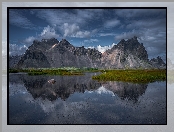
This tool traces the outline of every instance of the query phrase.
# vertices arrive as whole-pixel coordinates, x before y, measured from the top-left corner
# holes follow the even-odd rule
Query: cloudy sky
[[[116,44],[122,39],[128,39],[134,36],[138,37],[139,42],[143,43],[148,53],[150,59],[154,57],[161,56],[165,61],[166,55],[166,9],[112,9],[114,8],[106,9],[46,9],[9,9],[9,41],[10,55],[23,54],[29,45],[30,46],[35,39],[40,40],[44,38],[46,39],[54,37],[60,41],[64,38],[68,40],[72,44],[75,46],[82,46],[86,47],[95,48],[102,52]]]

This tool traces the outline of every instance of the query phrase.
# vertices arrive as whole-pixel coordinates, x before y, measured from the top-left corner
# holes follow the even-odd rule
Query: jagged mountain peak
[[[62,39],[59,43],[59,45],[66,46],[67,47],[68,46],[72,47],[73,45],[69,43],[70,42],[65,39]]]
[[[118,48],[122,48],[126,49],[130,48],[130,49],[134,48],[138,46],[140,46],[140,42],[139,44],[137,37],[135,35],[134,37],[127,40],[123,39],[122,38],[120,42],[118,42],[118,44],[113,46],[113,49]],[[143,46],[142,42],[141,44]]]
[[[153,65],[154,68],[166,68],[166,65],[160,56],[155,57],[157,58],[153,58],[150,60],[150,64]]]
[[[157,58],[153,58],[149,61],[154,61],[158,62],[162,63],[160,62],[164,63],[164,62],[160,56],[155,57]]]
[[[51,41],[49,40],[53,41],[55,40],[56,42],[57,40],[57,39],[53,37],[49,39],[44,38],[40,41]]]
[[[34,40],[32,45],[28,47],[28,50],[26,51],[31,50],[37,50],[46,51],[52,47],[54,45],[59,43],[59,41],[58,40],[54,38],[49,38],[51,39],[43,39],[39,41],[40,40]]]
[[[145,48],[142,43],[139,43],[137,38],[135,35],[133,38],[126,40],[122,39],[117,45],[114,45],[111,49],[104,51],[107,53],[105,54],[113,52],[116,50],[118,50],[128,54],[132,54],[137,56],[141,59],[143,59],[147,60],[148,59],[147,50],[146,52]]]
[[[34,44],[46,43],[46,44],[59,43],[59,41],[58,40],[54,38],[46,39],[42,38],[44,39],[39,40],[41,41],[37,40],[34,40],[33,43]]]
[[[117,45],[115,45],[110,49],[105,51],[105,53],[103,55],[102,61],[106,63],[103,63],[103,66],[106,67],[115,68],[113,67],[122,68],[127,68],[125,67],[133,68],[146,67],[150,67],[148,61],[148,56],[147,51],[146,51],[144,46],[138,42],[138,40],[136,36],[133,37],[133,38],[126,40],[122,39]]]
[[[135,36],[131,39],[137,40],[137,36]]]
[[[63,38],[61,41],[62,42],[69,42],[67,40]]]

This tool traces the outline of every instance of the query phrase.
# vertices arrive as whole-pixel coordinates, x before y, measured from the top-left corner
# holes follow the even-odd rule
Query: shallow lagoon
[[[91,76],[99,73],[87,73],[82,76],[54,76],[44,75],[34,76],[30,76],[26,74],[21,74],[9,74],[9,123],[12,124],[166,124],[167,120],[166,113],[166,81],[162,82],[157,82],[145,84],[136,84],[124,82],[109,81],[107,82],[100,82],[92,80]],[[55,85],[48,83],[48,80],[52,79],[53,77],[56,81]]]

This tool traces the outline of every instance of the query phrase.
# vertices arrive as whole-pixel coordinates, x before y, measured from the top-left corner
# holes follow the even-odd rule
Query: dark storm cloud
[[[115,11],[116,15],[118,15],[120,17],[127,19],[143,18],[146,19],[150,17],[153,18],[153,17],[160,18],[164,18],[166,14],[165,9],[119,9],[121,10],[117,10]]]
[[[99,19],[102,14],[101,12],[104,10],[93,10],[77,9],[73,9],[69,10],[63,9],[58,10],[56,9],[50,9],[48,10],[31,10],[32,14],[34,14],[39,18],[43,20],[48,22],[51,26],[61,26],[65,23],[71,24],[69,25],[75,24],[79,26],[85,26],[83,25],[89,22],[95,18],[95,19]]]
[[[35,29],[35,25],[31,22],[32,21],[28,19],[25,15],[26,14],[24,14],[20,11],[18,10],[14,10],[10,9],[9,14],[9,23],[18,27],[28,29]]]

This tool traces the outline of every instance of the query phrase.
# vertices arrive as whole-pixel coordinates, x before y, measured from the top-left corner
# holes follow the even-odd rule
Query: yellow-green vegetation
[[[24,69],[9,69],[9,73],[13,73],[24,72],[29,74],[27,75],[83,75],[82,71],[78,70],[80,69],[76,69],[70,68],[72,69],[58,68],[26,68]]]
[[[145,83],[157,81],[165,81],[166,79],[166,70],[154,69],[152,70],[104,70],[103,69],[102,74],[95,76],[92,77],[93,79],[101,81],[121,81],[137,83]]]
[[[85,67],[78,69],[83,72],[97,72],[101,71],[97,68],[92,68]]]
[[[30,68],[14,69],[9,69],[9,73],[13,73],[24,72],[29,74],[27,75],[48,75],[46,74],[53,75],[84,75],[84,72],[96,72],[100,71],[96,68],[90,68],[84,67],[84,68],[68,67],[62,67],[60,68]]]

